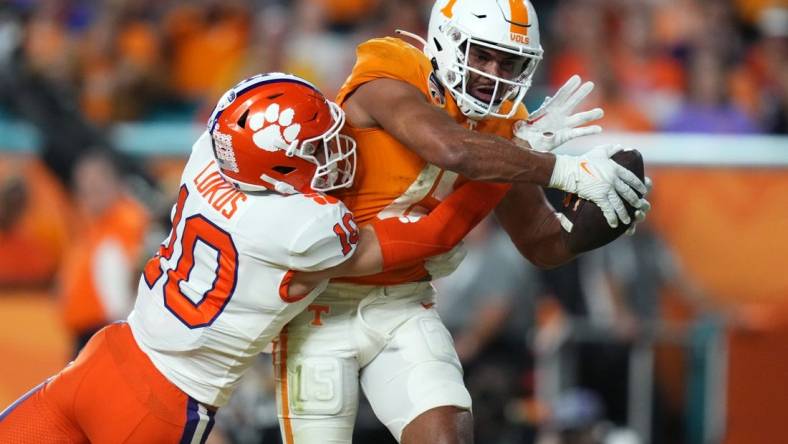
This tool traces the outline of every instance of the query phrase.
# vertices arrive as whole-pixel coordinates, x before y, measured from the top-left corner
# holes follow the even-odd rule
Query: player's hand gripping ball
[[[632,221],[630,224],[619,223],[616,228],[611,228],[597,205],[587,200],[580,198],[575,194],[565,193],[563,205],[560,210],[570,223],[571,230],[563,232],[568,249],[574,253],[580,253],[600,247],[611,242],[627,231],[636,220],[636,209],[624,200],[626,209]],[[622,150],[612,156],[612,160],[631,171],[641,180],[645,181],[644,163],[641,153],[636,150]]]

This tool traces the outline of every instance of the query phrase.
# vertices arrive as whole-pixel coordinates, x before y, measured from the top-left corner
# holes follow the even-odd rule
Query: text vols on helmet
[[[510,33],[510,39],[514,42],[522,44],[526,44],[526,45],[530,43],[530,40],[528,36],[516,33]]]

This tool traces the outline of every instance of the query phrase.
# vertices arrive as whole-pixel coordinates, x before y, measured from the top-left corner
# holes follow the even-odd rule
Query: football
[[[594,203],[578,197],[576,194],[565,193],[562,207],[560,211],[574,224],[571,233],[563,232],[569,249],[574,253],[585,252],[602,246],[616,239],[628,229],[629,225],[620,222],[617,228],[611,228],[608,224],[599,207]],[[643,159],[640,152],[634,149],[621,151],[613,155],[611,159],[631,171],[643,181],[645,176]],[[634,221],[635,208],[624,201],[628,213]]]

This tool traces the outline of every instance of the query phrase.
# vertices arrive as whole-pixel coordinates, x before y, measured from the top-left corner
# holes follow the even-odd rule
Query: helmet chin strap
[[[470,103],[470,99],[462,97],[455,97],[455,98],[462,113],[470,120],[479,121],[484,119],[488,114],[481,113]],[[420,36],[411,32],[399,29],[396,29],[394,33],[408,37],[418,42],[424,46],[422,50],[430,59],[431,57],[428,53],[428,44],[426,40]],[[454,88],[448,85],[455,83],[446,79],[444,84],[450,91],[454,91]],[[452,74],[459,75],[455,72],[451,71]]]
[[[329,185],[330,186],[335,184],[339,176],[339,167],[338,163],[333,161],[341,158],[341,155],[338,153],[331,153],[329,157],[329,161],[327,166],[328,174],[326,179]]]
[[[273,185],[275,191],[281,194],[287,195],[298,194],[299,192],[291,185],[285,182],[279,181],[265,174],[259,176],[262,180]]]
[[[463,114],[470,120],[477,122],[484,120],[489,115],[480,112],[473,106],[471,100],[465,97],[464,98],[462,94],[458,94],[459,97],[455,97],[458,107]]]
[[[292,141],[289,146],[285,151],[286,156],[289,157],[293,157],[297,149],[299,144],[299,140],[297,138],[296,140]]]
[[[328,188],[333,187],[339,177],[340,173],[338,163],[333,161],[342,157],[339,153],[330,153],[327,164],[319,167],[312,183],[312,188],[319,191],[323,192]]]
[[[396,29],[394,33],[405,36],[417,41],[423,45],[423,50],[426,50],[427,46],[428,46],[426,40],[425,40],[420,36],[416,34],[404,30],[398,29]]]

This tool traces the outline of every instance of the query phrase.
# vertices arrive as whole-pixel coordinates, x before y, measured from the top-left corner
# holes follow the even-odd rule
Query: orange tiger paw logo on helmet
[[[267,151],[273,152],[279,149],[287,150],[291,143],[297,139],[301,129],[301,125],[293,122],[295,111],[291,108],[281,109],[278,104],[272,103],[266,109],[264,113],[258,113],[251,116],[248,123],[250,129],[254,131],[253,140],[256,146]]]

